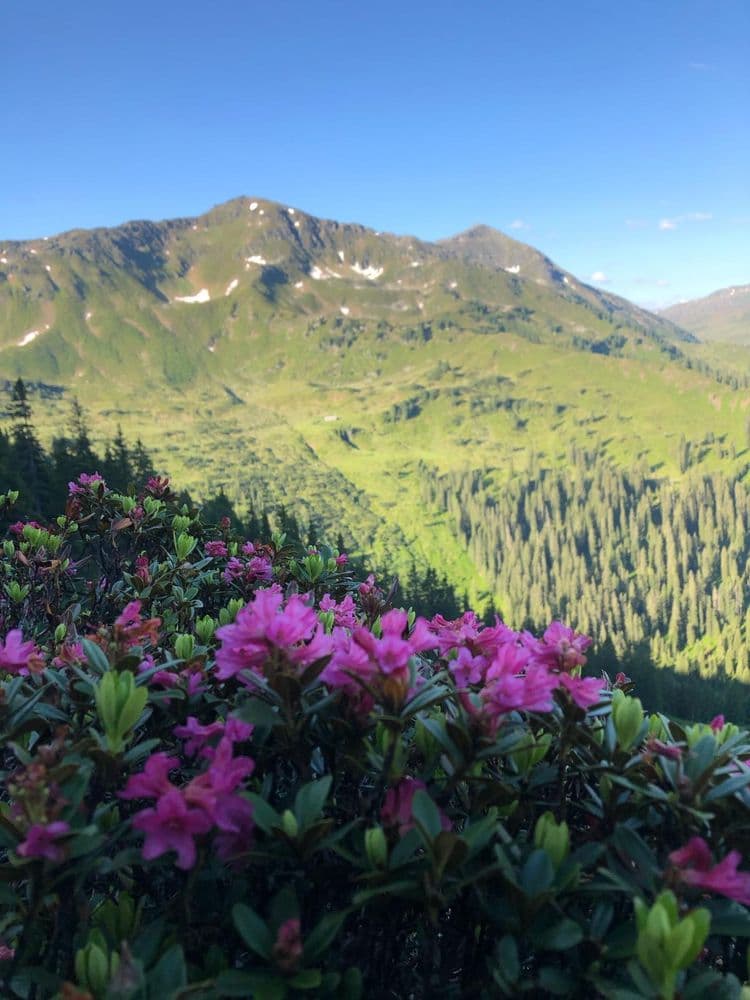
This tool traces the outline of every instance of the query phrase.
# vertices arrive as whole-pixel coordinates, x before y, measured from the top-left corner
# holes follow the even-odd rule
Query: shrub
[[[227,522],[205,526],[196,510],[178,504],[166,480],[154,479],[136,496],[116,494],[94,473],[72,483],[66,512],[50,525],[16,522],[4,543],[0,603],[0,976],[2,997],[131,1000],[177,998],[601,996],[615,998],[741,996],[745,977],[750,875],[740,865],[750,846],[750,737],[722,719],[688,725],[645,713],[626,676],[583,677],[588,639],[555,622],[538,638],[498,622],[485,628],[473,613],[427,621],[394,607],[372,577],[357,585],[336,551],[293,549],[281,534],[266,542],[236,538]]]

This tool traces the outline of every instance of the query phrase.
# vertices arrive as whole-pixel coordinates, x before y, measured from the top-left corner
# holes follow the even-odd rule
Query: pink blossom
[[[652,755],[661,756],[673,760],[680,760],[682,756],[682,748],[676,744],[668,744],[654,737],[650,737],[645,744],[645,752]]]
[[[342,553],[334,558],[336,566],[340,567],[345,565],[349,561],[349,557],[346,553]]]
[[[169,491],[169,483],[170,481],[168,477],[155,476],[148,479],[146,486],[146,491],[152,495],[157,497],[166,495]]]
[[[251,556],[255,554],[256,548],[254,544],[249,541],[243,543],[241,549],[242,553],[247,556]]]
[[[222,642],[216,654],[216,675],[219,680],[226,680],[246,670],[261,674],[266,663],[274,653],[282,652],[288,661],[301,669],[328,655],[332,649],[332,639],[326,635],[313,609],[307,606],[299,596],[293,594],[283,607],[283,595],[275,589],[257,591],[253,601],[238,612],[235,622],[217,629],[216,635]]]
[[[320,611],[333,611],[334,615],[334,624],[343,627],[353,629],[357,624],[355,604],[351,594],[346,594],[339,604],[329,594],[325,594],[319,603]]]
[[[245,564],[238,557],[232,557],[229,560],[223,572],[222,577],[225,583],[231,583],[243,576],[245,569]]]
[[[303,946],[301,934],[301,926],[299,918],[290,918],[280,925],[272,950],[272,956],[279,969],[286,974],[291,974],[297,970],[303,954]]]
[[[25,527],[27,526],[38,529],[42,528],[41,524],[35,520],[31,520],[26,522],[20,520],[9,526],[8,530],[12,533],[18,536],[22,535]]]
[[[169,772],[178,768],[180,764],[179,760],[161,751],[150,756],[146,762],[142,773],[130,776],[124,789],[118,793],[119,797],[125,799],[150,798],[157,798],[173,787],[169,781],[168,776]]]
[[[486,679],[488,683],[498,678],[522,673],[532,662],[531,652],[526,647],[513,643],[504,643],[496,648],[486,674]]]
[[[115,620],[116,635],[129,646],[142,645],[149,641],[154,642],[158,641],[158,629],[161,623],[160,618],[143,619],[141,615],[142,601],[136,600],[128,603],[120,614]]]
[[[591,645],[592,641],[589,637],[578,633],[558,621],[550,624],[545,631],[542,640],[532,640],[532,648],[536,659],[550,668],[568,673],[576,667],[586,664],[585,650]]]
[[[239,855],[248,850],[251,846],[254,827],[253,816],[253,805],[246,799],[238,795],[227,796],[222,816],[224,823],[220,828],[214,842],[217,853],[220,859],[226,862],[231,862]]]
[[[249,741],[253,733],[254,729],[253,724],[247,723],[235,717],[231,717],[226,720],[224,734],[226,739],[233,743],[243,743]]]
[[[344,628],[335,628],[332,635],[333,645],[333,656],[320,675],[320,680],[330,688],[341,689],[350,697],[356,698],[364,692],[362,685],[354,678],[360,678],[364,683],[369,683],[374,675],[375,669],[366,650],[354,640]]]
[[[737,871],[738,867],[742,860],[741,854],[737,851],[732,851],[720,862],[713,864],[710,850],[705,840],[700,837],[692,837],[684,847],[671,853],[668,860],[677,870],[679,879],[688,886],[724,895],[745,905],[750,905],[750,873]]]
[[[398,827],[398,835],[403,836],[415,826],[413,815],[413,799],[417,791],[422,790],[426,791],[426,786],[423,781],[406,776],[394,787],[388,789],[380,814],[383,825]],[[441,823],[444,830],[448,830],[452,827],[450,821],[441,810]]]
[[[193,756],[201,750],[212,736],[224,733],[224,724],[220,721],[216,721],[207,725],[201,725],[195,716],[189,716],[185,725],[176,726],[173,731],[176,736],[186,740],[184,750],[186,755]]]
[[[253,772],[255,764],[251,758],[243,756],[232,757],[233,749],[230,739],[222,738],[212,757],[210,766],[207,771],[193,779],[185,789],[185,797],[188,802],[203,809],[206,813],[219,828],[231,832],[237,832],[235,821],[237,812],[231,802],[232,795],[243,780]]]
[[[212,825],[212,819],[201,809],[190,809],[178,788],[170,788],[157,800],[156,807],[143,810],[133,817],[132,826],[146,834],[142,852],[144,859],[151,860],[173,849],[177,854],[176,866],[185,870],[193,867],[196,860],[195,836],[208,832]]]
[[[724,728],[725,724],[725,718],[723,714],[716,715],[711,721],[710,726],[711,730],[715,733],[720,732]]]
[[[94,474],[81,473],[78,477],[76,482],[69,482],[68,487],[69,495],[84,494],[88,492],[92,492],[100,488],[98,492],[103,492],[106,488],[106,484],[103,478],[100,474],[95,472]]]
[[[33,824],[27,832],[26,838],[17,848],[17,852],[20,856],[30,858],[45,858],[55,863],[64,860],[65,855],[64,848],[55,841],[69,833],[70,829],[69,824],[63,821],[56,821],[46,824]]]
[[[265,556],[256,556],[251,558],[248,567],[248,574],[249,578],[252,582],[256,582],[260,581],[269,582],[273,581],[273,566],[271,560]]]
[[[8,946],[2,941],[0,939],[0,962],[3,962],[12,960],[15,954],[15,949]]]
[[[448,666],[453,676],[457,688],[466,688],[470,685],[481,684],[484,680],[489,661],[485,655],[473,655],[469,647],[463,647],[458,649],[456,657],[448,660]]]
[[[369,574],[366,580],[358,586],[358,590],[361,596],[366,596],[378,590],[375,582],[375,578],[374,574]]]
[[[0,640],[0,668],[10,674],[27,676],[31,673],[38,673],[43,666],[40,652],[31,640],[24,642],[21,629],[13,629],[7,633],[5,640]]]
[[[227,545],[224,541],[219,540],[215,541],[210,541],[206,542],[204,547],[206,555],[213,557],[226,557],[228,553]]]
[[[567,690],[574,702],[581,708],[586,710],[600,700],[603,683],[601,679],[592,677],[585,678],[575,676],[562,672],[558,677],[560,687]]]
[[[514,711],[548,712],[553,708],[552,693],[558,684],[558,678],[540,664],[530,663],[523,674],[513,673],[510,660],[507,669],[500,671],[497,667],[498,662],[497,657],[493,663],[495,670],[493,678],[488,677],[488,682],[480,694],[487,714],[497,725],[505,714]]]

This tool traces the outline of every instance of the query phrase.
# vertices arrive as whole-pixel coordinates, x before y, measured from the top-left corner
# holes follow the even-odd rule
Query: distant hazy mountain
[[[705,297],[678,304],[661,311],[661,315],[669,319],[695,334],[700,340],[732,342],[740,344],[750,344],[750,284],[721,289]]]

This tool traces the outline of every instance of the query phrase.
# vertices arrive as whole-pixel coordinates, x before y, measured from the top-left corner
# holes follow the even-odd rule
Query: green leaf
[[[265,923],[250,906],[242,903],[236,903],[232,909],[232,916],[235,927],[247,946],[262,958],[269,959],[271,955],[273,944],[271,933]]]
[[[616,849],[629,860],[635,863],[640,870],[651,878],[660,870],[657,860],[653,852],[640,835],[630,827],[624,824],[620,824],[615,827],[611,840]]]
[[[108,672],[111,668],[108,660],[102,648],[91,640],[87,639],[81,639],[81,644],[89,666],[97,673],[102,674]]]
[[[574,996],[576,983],[574,979],[558,968],[548,966],[541,969],[538,976],[538,982],[540,987],[551,994],[558,996]]]
[[[703,798],[704,804],[714,800],[731,795],[750,784],[750,769],[742,774],[731,777],[720,784],[712,788]]]
[[[216,987],[221,997],[240,997],[244,1000],[283,1000],[287,992],[285,983],[275,974],[263,971],[225,970],[219,974],[215,982]]]
[[[332,782],[332,775],[326,775],[318,780],[305,784],[298,792],[295,798],[294,809],[295,816],[301,827],[307,826],[320,816],[326,799],[329,793]]]
[[[165,1000],[172,997],[176,991],[187,983],[187,973],[184,955],[181,945],[175,944],[164,954],[151,972],[147,976],[147,984],[149,1000]]]
[[[256,826],[257,826],[266,833],[270,833],[275,827],[280,827],[282,822],[280,814],[268,803],[266,799],[256,793],[249,793],[245,796],[253,805],[253,820]]]
[[[583,931],[579,924],[568,918],[564,918],[540,934],[534,935],[534,942],[540,950],[562,951],[573,948],[583,940],[584,936]]]
[[[511,984],[517,981],[520,971],[520,964],[517,944],[515,938],[510,935],[506,935],[498,942],[496,954],[502,968],[503,977]]]
[[[525,894],[532,897],[540,895],[548,890],[552,885],[555,874],[551,859],[544,849],[536,849],[529,856],[520,873],[520,886]]]
[[[346,911],[327,914],[323,917],[306,938],[304,944],[304,959],[306,963],[315,961],[324,954],[338,933],[347,915]]]
[[[305,969],[297,973],[293,978],[289,980],[289,985],[297,989],[304,990],[314,989],[321,985],[322,979],[322,972],[318,969]]]
[[[414,795],[412,805],[412,815],[427,842],[432,840],[442,831],[442,823],[439,809],[428,793],[420,788]]]

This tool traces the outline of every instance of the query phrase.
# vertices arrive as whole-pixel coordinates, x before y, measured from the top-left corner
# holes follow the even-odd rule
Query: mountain
[[[739,344],[750,345],[750,285],[731,287],[719,290],[705,297],[678,304],[661,311],[661,315],[693,333],[701,340],[727,342]]]
[[[422,487],[436,475],[479,468],[498,486],[523,476],[530,456],[540,468],[565,468],[573,448],[599,453],[620,468],[646,467],[660,476],[681,476],[686,442],[692,445],[690,467],[707,471],[744,469],[748,376],[706,360],[693,336],[673,322],[585,284],[533,248],[482,225],[435,244],[327,220],[258,197],[230,200],[199,217],[70,232],[44,239],[0,242],[0,387],[21,376],[31,384],[35,421],[45,441],[64,429],[73,395],[87,408],[95,438],[109,437],[120,425],[128,441],[140,437],[165,470],[199,496],[223,489],[240,503],[284,503],[304,518],[315,517],[321,532],[357,540],[381,564],[406,572],[412,560],[441,569],[472,596],[494,592],[492,575],[467,544],[446,504],[426,500]]]

